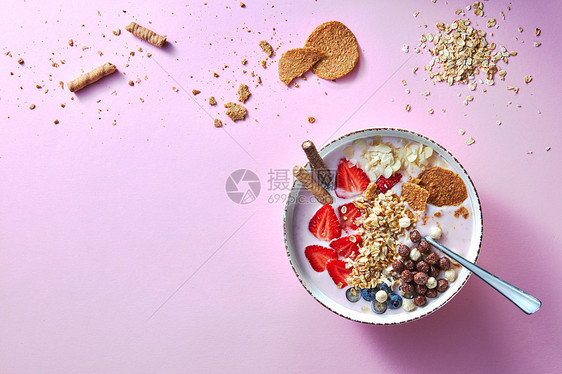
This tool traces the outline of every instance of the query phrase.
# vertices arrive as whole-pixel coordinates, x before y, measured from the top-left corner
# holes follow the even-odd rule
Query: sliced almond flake
[[[528,75],[524,77],[524,82],[527,84],[531,82],[532,80],[532,76]]]
[[[541,29],[537,28],[536,27],[535,34],[536,36],[540,36],[541,34]]]
[[[466,142],[467,145],[471,145],[475,143],[475,140],[471,137],[467,139]]]
[[[534,42],[534,46],[537,47],[541,46],[541,43],[539,42]]]
[[[466,133],[464,129],[459,129],[459,133],[462,135],[464,135]]]
[[[435,109],[432,108],[428,109],[428,113],[431,114],[435,113],[434,112],[434,110]]]
[[[547,151],[547,152],[551,150],[551,147],[549,146],[544,149]]]
[[[346,146],[343,151],[347,159],[352,159],[354,157],[355,149],[353,146]]]
[[[411,109],[411,105],[410,104],[406,104],[405,109],[408,113]]]

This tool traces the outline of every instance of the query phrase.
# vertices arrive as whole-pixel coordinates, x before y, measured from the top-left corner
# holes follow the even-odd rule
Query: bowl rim
[[[462,290],[472,274],[470,271],[458,289],[443,302],[427,312],[421,315],[404,321],[394,322],[375,322],[359,320],[343,314],[333,309],[318,299],[305,284],[294,266],[292,257],[289,248],[289,244],[287,238],[287,215],[289,207],[291,203],[289,196],[295,188],[297,180],[294,180],[288,195],[284,210],[283,219],[283,235],[286,252],[289,262],[298,280],[311,297],[324,307],[339,316],[352,321],[370,325],[401,325],[419,320],[437,311],[447,304],[455,296]],[[322,146],[318,151],[320,153],[332,144],[340,141],[345,138],[362,133],[381,131],[386,131],[404,133],[410,134],[424,139],[437,146],[451,157],[462,170],[468,179],[474,192],[479,213],[480,219],[480,232],[478,236],[479,240],[478,246],[474,260],[475,265],[479,257],[482,245],[484,225],[482,207],[479,195],[472,179],[464,167],[452,153],[436,141],[426,136],[413,131],[399,128],[387,127],[374,127],[354,131],[347,133],[336,138]],[[307,168],[310,162],[306,162],[303,167]],[[377,136],[370,134],[366,136]]]

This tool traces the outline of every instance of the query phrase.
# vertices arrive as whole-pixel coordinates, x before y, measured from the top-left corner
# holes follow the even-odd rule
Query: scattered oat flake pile
[[[506,75],[505,70],[499,70],[497,64],[500,60],[508,64],[508,57],[517,55],[515,51],[510,52],[503,46],[497,47],[496,43],[488,43],[485,31],[472,28],[470,20],[458,20],[449,24],[439,23],[435,26],[440,31],[436,34],[421,35],[420,47],[425,48],[427,43],[432,43],[435,48],[429,50],[433,57],[430,62],[425,68],[429,73],[430,77],[436,81],[444,81],[451,85],[458,83],[466,83],[470,80],[475,79],[475,75],[482,71],[486,76],[485,84],[493,86],[495,74],[499,71],[502,78]]]

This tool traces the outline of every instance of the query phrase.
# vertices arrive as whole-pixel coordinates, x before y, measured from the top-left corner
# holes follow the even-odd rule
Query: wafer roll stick
[[[296,165],[293,169],[293,176],[303,184],[305,188],[309,190],[321,204],[332,204],[333,200],[332,196],[319,184],[315,181],[309,173],[300,165]]]
[[[162,48],[166,41],[166,37],[158,34],[142,26],[141,26],[134,22],[131,22],[127,27],[126,25],[126,30],[130,32],[134,35],[158,47]]]
[[[102,78],[111,74],[117,70],[116,66],[108,62],[98,67],[87,73],[82,74],[77,78],[67,83],[67,86],[71,92],[75,92],[101,79]]]
[[[331,183],[331,173],[330,173],[312,141],[306,141],[302,143],[302,147],[314,171],[319,182],[326,187],[329,187]]]

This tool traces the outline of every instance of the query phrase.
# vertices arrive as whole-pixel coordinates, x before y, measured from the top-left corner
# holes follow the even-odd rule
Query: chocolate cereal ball
[[[421,272],[428,273],[430,269],[430,266],[424,261],[419,261],[416,265],[416,269]]]
[[[402,291],[405,293],[410,293],[414,292],[414,286],[410,283],[405,283],[403,282],[400,286],[401,291]]]
[[[440,279],[438,282],[437,287],[437,291],[443,293],[441,292],[445,292],[448,287],[448,281],[445,279]]]
[[[416,283],[415,290],[418,294],[422,294],[422,295],[426,293],[428,289],[425,285],[421,285],[417,284]]]
[[[438,293],[436,289],[428,289],[425,295],[428,298],[433,298],[437,297]]]
[[[404,261],[404,267],[409,270],[414,270],[415,266],[415,263],[411,260],[408,260]]]
[[[425,285],[425,282],[426,284],[428,278],[427,274],[426,274],[422,272],[417,272],[414,276],[413,278],[415,283],[419,285]]]
[[[409,258],[410,249],[408,246],[404,245],[400,245],[398,248],[398,252],[402,258],[406,259]]]
[[[418,230],[414,230],[410,232],[410,240],[414,243],[416,243],[420,241],[421,239],[421,235]]]
[[[439,260],[439,256],[435,253],[431,253],[426,257],[426,261],[431,265],[435,265],[438,264]]]
[[[422,254],[426,254],[429,253],[430,248],[430,244],[424,239],[421,239],[418,245],[418,249]]]
[[[404,270],[401,274],[400,276],[402,281],[406,283],[407,283],[412,281],[414,277],[412,272],[409,270]]]
[[[400,261],[397,260],[393,262],[392,266],[394,271],[399,274],[405,269],[404,266],[404,264]]]
[[[437,266],[432,266],[434,265],[430,266],[429,275],[430,276],[436,278],[439,276],[440,272],[440,268]]]
[[[446,270],[450,269],[451,265],[451,262],[449,258],[445,257],[441,257],[439,260],[439,265],[441,269]]]
[[[419,295],[414,298],[414,304],[417,306],[422,306],[426,304],[426,297],[423,295]]]

